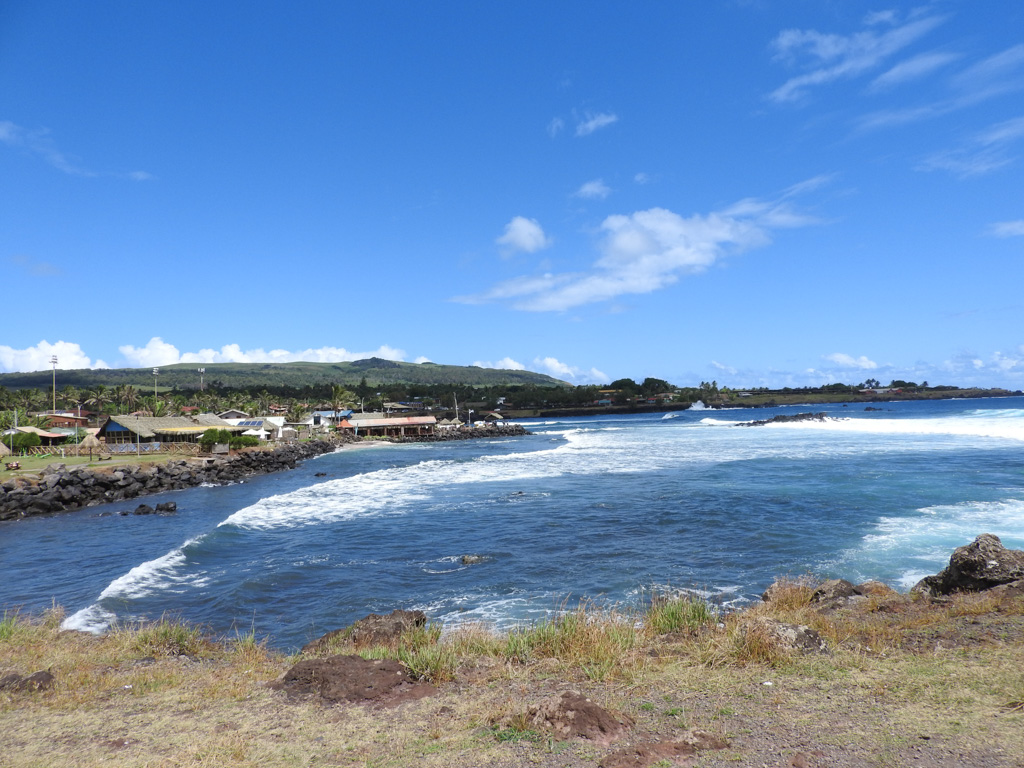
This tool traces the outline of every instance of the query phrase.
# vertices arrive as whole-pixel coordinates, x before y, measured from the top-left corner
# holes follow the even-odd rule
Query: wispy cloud
[[[86,177],[93,177],[99,175],[78,164],[74,159],[57,149],[47,129],[27,129],[8,121],[0,121],[0,141],[8,146],[21,149],[39,157],[53,167],[67,174]]]
[[[913,106],[874,111],[862,117],[857,123],[857,128],[862,131],[893,127],[938,118],[954,112],[976,106],[1001,95],[1024,88],[1024,43],[992,55],[953,75],[948,82],[950,96]]]
[[[62,272],[60,268],[48,262],[32,260],[26,256],[20,254],[9,257],[8,261],[15,266],[33,276],[38,277],[52,277],[61,275]]]
[[[899,24],[894,14],[883,19],[877,15],[866,20],[866,28],[858,32],[846,35],[824,33],[814,30],[789,29],[780,33],[772,43],[776,60],[806,71],[791,78],[769,94],[769,99],[777,103],[794,102],[806,97],[813,88],[841,79],[852,79],[879,67],[890,57],[930,32],[944,21],[944,17],[936,15],[912,19]],[[894,26],[882,32],[876,28],[883,22]]]
[[[844,353],[831,353],[823,358],[843,368],[849,369],[868,370],[873,370],[879,367],[877,363],[862,355],[856,358]]]
[[[580,137],[589,135],[600,129],[610,125],[618,121],[618,116],[613,113],[597,113],[595,114],[587,112],[581,121],[578,122],[575,131],[575,136]]]
[[[27,372],[49,370],[52,366],[51,359],[54,355],[58,358],[57,368],[61,370],[110,368],[105,362],[98,359],[94,361],[82,350],[79,344],[61,341],[52,344],[44,340],[37,344],[23,349],[17,349],[0,344],[0,372]]]
[[[123,345],[118,348],[128,366],[139,367],[161,366],[179,363],[256,363],[313,362],[343,362],[375,357],[400,361],[405,359],[405,351],[384,345],[373,351],[363,352],[354,352],[338,347],[325,347],[295,351],[281,349],[265,350],[261,348],[243,350],[239,344],[226,344],[218,350],[202,349],[197,352],[182,352],[175,346],[158,337],[154,337],[144,346]]]
[[[777,200],[747,198],[722,211],[684,217],[663,207],[606,217],[601,225],[600,256],[586,271],[516,277],[498,284],[482,294],[456,297],[455,301],[473,304],[505,302],[517,309],[529,311],[558,311],[628,295],[647,294],[673,284],[683,276],[701,273],[727,254],[768,244],[770,231],[778,228],[807,226],[819,221],[795,209],[784,195]]]
[[[565,121],[559,117],[554,117],[548,124],[546,128],[547,133],[553,138],[559,134],[565,128]]]
[[[926,171],[943,170],[953,173],[963,178],[985,174],[1011,164],[1016,158],[1010,154],[1010,147],[1016,142],[1024,137],[1024,116],[995,124],[977,134],[960,146],[933,154],[918,164],[917,169]]]
[[[22,150],[41,159],[52,167],[68,175],[91,178],[106,175],[120,176],[136,181],[147,181],[156,177],[144,171],[135,171],[124,174],[102,174],[84,167],[78,160],[57,148],[47,128],[28,129],[9,121],[0,121],[0,143],[13,148]]]
[[[1009,221],[991,223],[985,233],[991,236],[1001,238],[1007,238],[1020,236],[1024,236],[1024,219]]]
[[[519,251],[528,253],[532,253],[550,246],[551,241],[537,220],[516,215],[505,227],[504,233],[494,241],[503,247],[509,252]]]
[[[587,199],[604,199],[608,197],[612,190],[604,183],[602,179],[595,179],[585,183],[573,193],[575,197]]]
[[[876,91],[887,90],[922,78],[960,58],[959,54],[947,52],[930,52],[915,56],[897,64],[884,73],[875,78],[871,84],[871,89]]]

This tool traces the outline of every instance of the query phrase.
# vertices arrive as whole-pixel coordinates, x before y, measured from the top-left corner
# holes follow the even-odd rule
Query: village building
[[[405,437],[414,437],[429,436],[434,435],[437,421],[435,416],[412,416],[388,417],[381,414],[359,414],[350,417],[339,424],[339,429],[347,431],[351,430],[356,436]]]
[[[209,429],[223,429],[239,434],[245,431],[244,427],[235,426],[213,414],[201,414],[193,417],[175,416],[166,416],[162,417],[123,415],[109,417],[100,428],[96,436],[109,446],[147,445],[149,450],[159,450],[159,446],[164,443],[198,442],[204,432]]]

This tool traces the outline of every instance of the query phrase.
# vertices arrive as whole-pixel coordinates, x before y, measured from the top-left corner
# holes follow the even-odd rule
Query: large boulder
[[[1024,579],[1024,551],[1006,549],[998,537],[992,534],[981,534],[972,543],[955,549],[948,566],[937,574],[925,577],[912,588],[911,593],[929,597],[949,595],[960,592],[977,592]]]

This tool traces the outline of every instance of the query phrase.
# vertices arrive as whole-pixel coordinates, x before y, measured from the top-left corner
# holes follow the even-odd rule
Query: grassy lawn
[[[87,449],[82,456],[76,456],[74,447],[65,447],[65,456],[61,457],[59,448],[49,456],[4,456],[0,462],[0,481],[20,475],[37,473],[52,464],[63,464],[69,468],[85,466],[108,468],[119,465],[150,464],[162,464],[172,459],[184,457],[167,454],[137,456],[133,454],[120,455],[109,459],[99,460],[99,454],[94,453],[91,461]],[[20,463],[20,470],[7,470],[6,463],[14,461]]]

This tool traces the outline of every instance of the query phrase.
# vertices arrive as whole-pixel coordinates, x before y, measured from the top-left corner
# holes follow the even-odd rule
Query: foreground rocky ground
[[[15,766],[233,766],[348,765],[371,766],[720,766],[1021,766],[1024,754],[1024,553],[1003,549],[996,537],[984,536],[953,554],[949,567],[904,596],[876,583],[781,581],[770,587],[762,604],[726,617],[687,597],[663,596],[638,616],[584,605],[551,621],[499,636],[475,627],[444,633],[418,613],[395,612],[313,640],[294,658],[272,654],[249,633],[212,641],[195,629],[168,622],[119,630],[101,638],[59,631],[57,613],[31,620],[7,613],[0,625],[0,764]]]

